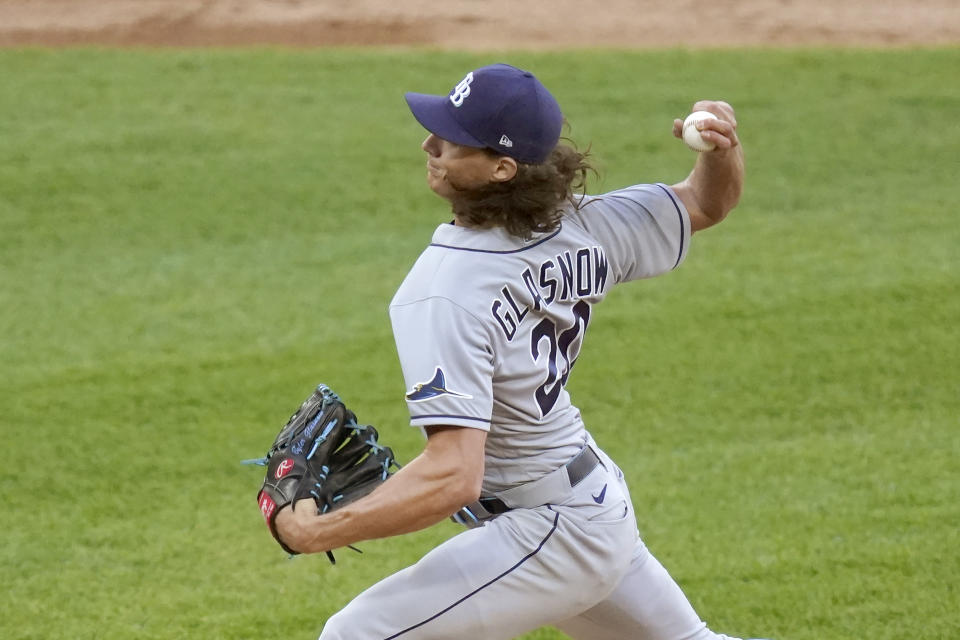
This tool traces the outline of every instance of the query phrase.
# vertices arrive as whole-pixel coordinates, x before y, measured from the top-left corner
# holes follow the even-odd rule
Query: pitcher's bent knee
[[[349,640],[350,636],[348,629],[349,626],[345,619],[344,611],[340,611],[328,619],[319,637],[319,640]],[[354,638],[356,635],[356,629],[354,629]]]

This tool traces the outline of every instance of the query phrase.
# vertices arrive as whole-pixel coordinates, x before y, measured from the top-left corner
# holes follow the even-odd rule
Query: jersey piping
[[[462,415],[442,414],[429,414],[415,415],[411,414],[411,420],[435,418],[453,418],[480,422],[490,424],[490,419]]]
[[[663,184],[657,183],[656,186],[663,190],[670,199],[676,209],[680,225],[680,248],[677,260],[674,265],[674,269],[679,265],[683,255],[686,239],[682,213],[673,195],[670,190],[666,188]]]
[[[510,254],[519,253],[535,247],[551,239],[559,233],[562,229],[562,222],[554,231],[548,235],[541,238],[535,242],[520,248],[508,250],[492,250],[471,248],[437,243],[432,243],[428,246],[455,250],[479,253],[498,254]]]

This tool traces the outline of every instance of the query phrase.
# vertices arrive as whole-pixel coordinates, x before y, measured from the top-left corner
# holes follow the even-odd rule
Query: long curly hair
[[[565,204],[570,203],[576,208],[578,201],[574,194],[585,189],[587,174],[597,172],[588,160],[589,149],[581,153],[572,144],[561,143],[556,146],[547,160],[540,164],[518,163],[517,175],[507,182],[491,183],[477,189],[460,191],[451,199],[454,215],[468,225],[481,228],[502,227],[512,235],[528,238],[534,233],[554,230],[559,225]],[[496,155],[496,151],[488,150],[491,154]]]

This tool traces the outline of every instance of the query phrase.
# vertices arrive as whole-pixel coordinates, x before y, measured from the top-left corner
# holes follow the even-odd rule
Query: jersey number
[[[535,395],[536,401],[540,408],[542,416],[546,416],[555,405],[574,365],[582,342],[581,335],[586,329],[590,315],[590,305],[581,299],[573,307],[573,325],[561,331],[550,318],[543,318],[533,329],[531,335],[531,354],[535,363],[540,360],[542,355],[546,355],[547,375],[545,382],[537,388]],[[541,342],[546,342],[546,348],[541,352]]]

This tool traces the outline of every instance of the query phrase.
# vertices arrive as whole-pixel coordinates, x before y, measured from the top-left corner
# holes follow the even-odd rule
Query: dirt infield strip
[[[960,0],[675,0],[671,3],[651,0],[329,0],[0,0],[0,46],[52,45],[179,46],[227,46],[255,44],[306,46],[377,45],[411,45],[463,50],[600,47],[644,48],[669,46],[708,47],[763,45],[923,46],[960,44]]]

